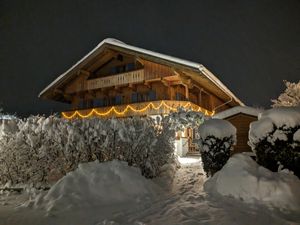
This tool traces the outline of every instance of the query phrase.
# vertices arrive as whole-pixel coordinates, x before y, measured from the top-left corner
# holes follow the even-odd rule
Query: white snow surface
[[[207,195],[203,190],[203,184],[206,179],[201,166],[201,160],[197,158],[180,158],[182,165],[167,183],[165,177],[146,180],[135,168],[129,168],[126,164],[116,161],[101,165],[93,163],[87,165],[68,175],[68,178],[63,178],[45,195],[48,199],[39,195],[28,202],[26,193],[20,194],[8,194],[0,191],[0,225],[6,225],[83,225],[191,225],[254,225],[264,225],[268,224],[277,225],[300,224],[300,216],[296,213],[284,213],[259,204],[247,204],[243,201],[231,197]],[[103,172],[107,172],[111,177],[104,178]],[[85,172],[92,172],[89,180],[84,179],[89,177]],[[16,207],[24,203],[30,207]],[[134,199],[129,199],[126,194],[130,195]],[[117,197],[112,196],[115,190]],[[123,184],[127,187],[117,187]],[[127,188],[133,188],[132,192]],[[87,193],[93,190],[93,194]],[[108,196],[103,196],[104,192]],[[172,166],[168,165],[165,169]]]
[[[265,138],[274,128],[274,126],[278,128],[282,127],[283,128],[292,128],[300,125],[300,107],[278,107],[265,111],[259,116],[259,120],[255,121],[250,124],[249,137],[250,144],[254,144]],[[271,136],[270,141],[274,142],[276,139],[283,140],[287,138],[284,132],[278,131]],[[297,140],[299,134],[296,132],[294,137]]]
[[[300,142],[300,129],[299,129],[294,133],[293,138],[293,140],[296,141]]]
[[[300,125],[300,107],[278,107],[276,108],[270,109],[265,111],[259,115],[259,120],[261,119],[268,118],[273,122],[275,126],[280,127],[284,126],[287,127],[294,127]]]
[[[257,164],[252,158],[245,154],[234,154],[228,161],[223,168],[204,184],[204,189],[211,194],[219,194],[225,196],[229,196],[251,203],[259,202],[284,210],[292,210],[296,212],[300,212],[300,180],[292,174],[283,172],[275,173]]]
[[[219,119],[208,119],[210,120],[206,120],[199,128],[200,135],[203,140],[207,138],[208,136],[212,136],[216,137],[220,139],[224,139],[222,138],[227,137],[233,136],[235,142],[236,140],[236,128],[229,122],[225,120]]]
[[[253,116],[258,117],[259,114],[263,112],[263,110],[261,109],[251,107],[247,106],[237,106],[220,112],[215,114],[213,117],[213,118],[224,119],[240,113]]]
[[[81,208],[99,206],[132,202],[133,204],[140,201],[151,198],[155,198],[155,193],[159,187],[148,179],[141,177],[141,173],[139,169],[134,167],[129,167],[126,162],[114,160],[109,162],[100,163],[96,161],[88,163],[79,164],[79,167],[74,171],[69,173],[57,182],[49,191],[46,195],[36,198],[35,202],[35,206],[44,208],[48,211],[54,210],[61,210],[75,208]]]

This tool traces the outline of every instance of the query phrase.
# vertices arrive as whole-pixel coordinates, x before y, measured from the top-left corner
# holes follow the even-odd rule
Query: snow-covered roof
[[[251,107],[245,106],[238,106],[231,108],[218,113],[213,116],[213,118],[215,118],[224,119],[235,115],[240,113],[252,116],[258,117],[259,114],[263,112],[263,111],[264,110]]]
[[[98,53],[103,49],[104,45],[109,45],[121,48],[127,50],[135,52],[148,56],[160,59],[169,62],[187,67],[202,73],[205,76],[213,83],[218,87],[230,97],[236,101],[239,105],[244,105],[225,85],[206,68],[201,64],[186,60],[167,55],[148,50],[130,45],[116,39],[112,38],[106,38],[101,42],[90,52],[79,61],[75,64],[72,67],[62,74],[46,87],[39,95],[40,98],[46,92],[50,89],[67,79],[75,74],[73,72],[77,71],[83,65],[86,60],[88,60]]]

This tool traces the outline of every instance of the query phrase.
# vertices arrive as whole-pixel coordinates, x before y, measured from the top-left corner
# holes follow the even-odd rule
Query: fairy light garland
[[[124,110],[122,110],[118,111],[115,106],[113,106],[108,110],[105,112],[100,112],[96,110],[98,109],[93,108],[89,113],[85,114],[80,113],[77,109],[72,115],[68,115],[64,112],[62,112],[62,114],[63,118],[68,119],[72,119],[77,116],[81,118],[88,118],[96,115],[102,117],[107,116],[111,114],[114,114],[118,116],[123,116],[129,111],[131,111],[137,113],[142,113],[151,108],[155,110],[159,110],[163,107],[165,107],[172,111],[176,111],[178,109],[168,105],[165,101],[161,101],[159,105],[155,106],[153,102],[151,102],[141,109],[134,108],[132,105],[127,105]],[[198,108],[194,111],[205,113],[203,114],[211,116],[215,113],[202,108],[199,106],[192,107],[191,103],[189,102],[182,106],[185,109],[190,107],[194,108],[196,107]]]

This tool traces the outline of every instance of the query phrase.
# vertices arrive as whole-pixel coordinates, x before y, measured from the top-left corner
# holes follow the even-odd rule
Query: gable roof
[[[245,106],[237,106],[232,108],[231,108],[215,114],[213,117],[214,118],[223,119],[228,118],[235,115],[240,114],[240,113],[255,117],[259,117],[257,116],[264,111],[264,110],[251,107]]]
[[[43,90],[40,92],[39,97],[46,98],[48,92],[53,89],[66,82],[76,76],[76,72],[80,70],[83,66],[93,58],[103,51],[105,47],[111,48],[120,51],[124,51],[128,53],[134,54],[143,58],[148,59],[152,61],[159,61],[160,63],[172,66],[177,67],[179,66],[193,71],[201,74],[228,96],[232,100],[233,100],[239,105],[244,105],[242,101],[235,96],[227,87],[206,68],[201,64],[182,59],[167,55],[148,50],[130,45],[124,43],[116,39],[111,38],[107,38],[101,42],[90,52],[75,64],[69,69],[58,77]]]

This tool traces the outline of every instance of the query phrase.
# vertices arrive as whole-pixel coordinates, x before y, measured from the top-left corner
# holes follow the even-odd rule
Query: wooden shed
[[[221,112],[214,115],[214,118],[217,118],[226,120],[230,122],[236,127],[237,131],[237,143],[234,147],[234,153],[247,152],[251,151],[251,150],[250,146],[246,143],[248,143],[248,135],[249,131],[250,123],[257,120],[258,119],[258,115],[262,112],[262,110],[250,107],[244,106],[237,106]]]

